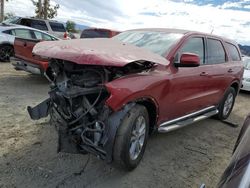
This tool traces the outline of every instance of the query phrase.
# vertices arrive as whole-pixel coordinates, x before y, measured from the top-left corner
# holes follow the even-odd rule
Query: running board
[[[206,110],[208,109],[204,109],[205,111],[203,114],[199,113],[199,115],[194,115],[198,113],[194,113],[189,115],[190,116],[186,116],[183,118],[178,118],[178,119],[163,123],[163,125],[162,123],[158,129],[158,132],[163,133],[169,132],[186,126],[191,124],[208,118],[217,114],[218,114],[218,109],[214,109],[209,111]],[[199,112],[201,112],[200,110]]]

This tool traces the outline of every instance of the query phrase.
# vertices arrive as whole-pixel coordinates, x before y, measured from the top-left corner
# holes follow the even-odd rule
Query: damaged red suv
[[[192,123],[215,115],[220,119],[226,119],[232,110],[236,96],[240,88],[243,71],[240,52],[236,43],[226,39],[204,33],[167,29],[141,29],[127,31],[119,34],[111,39],[92,39],[46,42],[37,43],[32,52],[38,56],[49,58],[49,65],[46,74],[51,83],[48,99],[34,107],[28,107],[28,111],[32,119],[38,119],[50,115],[52,122],[56,125],[59,135],[59,151],[78,153],[91,153],[108,162],[114,161],[130,171],[137,166],[142,158],[149,134],[155,130],[164,133],[180,128]]]

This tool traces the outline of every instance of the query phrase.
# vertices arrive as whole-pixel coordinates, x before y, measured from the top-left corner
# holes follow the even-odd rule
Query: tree
[[[4,19],[4,1],[6,0],[0,0],[0,5],[1,3],[0,8],[0,21],[1,23]],[[8,2],[8,0],[5,1]]]
[[[76,32],[75,26],[76,26],[75,22],[68,20],[66,23],[66,30],[70,32]]]
[[[15,17],[15,14],[11,12],[4,14],[4,20],[14,17]]]
[[[31,0],[33,4],[36,8],[35,11],[37,19],[38,18],[49,19],[47,18],[51,19],[57,16],[57,11],[60,7],[59,4],[57,4],[54,6],[53,7],[50,3],[50,0],[44,0],[43,4],[42,1],[43,0],[34,1],[36,0]]]

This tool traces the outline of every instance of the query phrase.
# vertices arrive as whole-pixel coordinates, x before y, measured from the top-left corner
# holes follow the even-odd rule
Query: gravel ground
[[[81,155],[61,153],[57,153],[57,134],[54,127],[50,126],[47,119],[36,121],[32,121],[28,116],[26,109],[26,105],[34,105],[47,97],[48,83],[45,79],[38,76],[31,75],[27,73],[15,71],[9,63],[0,63],[0,187],[37,187],[117,187],[121,188],[130,187],[144,187],[169,187],[173,188],[196,187],[204,183],[209,187],[215,187],[222,173],[229,162],[233,147],[241,126],[237,128],[233,128],[214,119],[205,120],[168,134],[155,134],[150,137],[143,160],[136,170],[128,173],[115,168],[107,164],[91,155]],[[250,99],[250,93],[241,92],[238,97],[233,111],[229,119],[242,125],[244,118],[249,113]]]

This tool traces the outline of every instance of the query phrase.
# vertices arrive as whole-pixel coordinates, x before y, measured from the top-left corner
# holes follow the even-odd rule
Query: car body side
[[[186,35],[173,47],[166,58],[171,62],[168,66],[158,65],[152,70],[146,73],[137,73],[136,75],[132,75],[112,81],[106,84],[106,86],[111,93],[109,98],[106,102],[115,112],[128,103],[133,102],[146,100],[153,103],[158,112],[156,118],[155,123],[158,127],[163,122],[200,110],[209,106],[218,106],[224,95],[224,94],[229,87],[234,87],[237,94],[238,93],[243,71],[241,62],[233,62],[230,58],[223,39],[216,37],[217,40],[220,40],[224,46],[226,54],[226,62],[221,64],[206,64],[191,68],[178,68],[174,66],[173,60],[175,55],[183,44],[190,38],[195,37],[205,37],[215,38],[214,36],[204,35],[197,33],[192,33]],[[205,71],[210,75],[203,77],[200,74]],[[233,69],[233,73],[228,73],[228,69]]]

